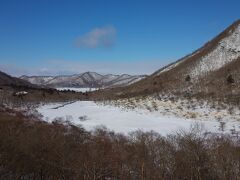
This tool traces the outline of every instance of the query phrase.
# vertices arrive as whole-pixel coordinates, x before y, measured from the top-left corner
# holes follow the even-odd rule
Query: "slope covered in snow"
[[[133,76],[125,74],[121,75],[113,75],[111,74],[103,75],[93,72],[86,72],[78,75],[66,76],[23,76],[20,78],[28,81],[34,84],[43,85],[53,87],[70,87],[89,88],[110,87],[114,87],[125,86],[138,81],[146,77],[145,75],[137,75]]]
[[[165,72],[172,70],[181,64],[183,69],[185,65],[185,73],[190,75],[194,78],[199,78],[205,75],[209,72],[214,71],[219,69],[228,63],[240,57],[240,21],[235,22],[235,23],[214,39],[192,54],[189,55],[156,72],[154,75],[157,76]]]
[[[238,26],[233,32],[229,32],[229,36],[221,40],[212,52],[201,58],[199,60],[198,64],[191,70],[189,74],[193,77],[198,77],[203,75],[210,71],[214,71],[219,69],[225,65],[240,57],[240,25],[238,25]]]

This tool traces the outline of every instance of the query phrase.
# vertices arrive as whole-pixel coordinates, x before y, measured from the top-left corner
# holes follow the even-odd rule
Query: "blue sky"
[[[14,75],[29,74],[33,75],[46,74],[66,74],[79,73],[85,71],[96,71],[100,73],[110,73],[149,74],[163,66],[184,56],[198,48],[216,35],[240,17],[240,0],[180,0],[87,0],[0,0],[0,69]]]

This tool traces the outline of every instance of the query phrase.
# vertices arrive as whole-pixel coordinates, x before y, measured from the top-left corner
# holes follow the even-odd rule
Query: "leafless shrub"
[[[240,175],[240,141],[238,137],[233,137],[225,135],[204,134],[203,127],[199,124],[194,125],[190,131],[179,131],[168,136],[164,137],[155,132],[147,132],[137,131],[128,135],[116,134],[101,126],[92,132],[87,132],[83,128],[75,126],[71,124],[63,124],[57,121],[51,124],[40,121],[30,120],[25,116],[19,113],[14,116],[11,116],[12,111],[0,108],[1,113],[0,120],[0,179],[92,179],[175,179],[239,179]]]

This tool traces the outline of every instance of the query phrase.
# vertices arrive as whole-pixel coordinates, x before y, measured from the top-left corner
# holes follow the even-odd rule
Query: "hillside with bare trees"
[[[213,98],[220,100],[225,100],[230,101],[234,100],[234,103],[240,103],[239,90],[239,77],[240,71],[239,67],[240,47],[240,20],[238,20],[217,36],[202,47],[191,54],[157,71],[150,76],[127,87],[118,88],[102,91],[99,96],[104,98],[123,97],[131,97],[144,95],[144,96],[156,93],[165,94],[174,94],[180,96],[188,96],[209,99]]]

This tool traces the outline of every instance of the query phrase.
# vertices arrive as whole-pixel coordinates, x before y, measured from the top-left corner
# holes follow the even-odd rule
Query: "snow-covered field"
[[[63,104],[65,103],[52,104],[40,106],[37,110],[41,115],[42,113],[44,121],[52,122],[56,118],[63,118],[63,120],[67,120],[71,121],[74,125],[81,125],[88,130],[92,130],[97,127],[102,125],[115,132],[128,133],[132,131],[138,130],[149,131],[153,130],[160,133],[160,134],[165,135],[176,131],[180,129],[189,129],[194,123],[198,123],[202,125],[206,131],[215,132],[220,132],[220,123],[216,120],[205,120],[203,121],[189,118],[179,117],[172,115],[166,114],[164,115],[156,111],[155,112],[151,112],[147,110],[138,108],[132,109],[125,109],[112,105],[105,105],[97,103],[90,101],[78,101],[71,103]],[[229,131],[233,128],[240,128],[240,123],[236,121],[228,121],[224,126],[225,131]]]
[[[60,91],[69,90],[77,92],[88,92],[97,90],[97,88],[74,88],[66,87],[63,87],[59,88],[55,88]]]

